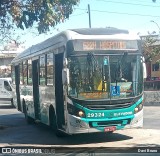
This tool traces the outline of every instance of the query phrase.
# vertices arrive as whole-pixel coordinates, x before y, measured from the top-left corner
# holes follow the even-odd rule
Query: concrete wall
[[[144,94],[144,105],[152,105],[150,106],[154,105],[152,106],[158,106],[159,105],[160,107],[160,91],[145,91]]]

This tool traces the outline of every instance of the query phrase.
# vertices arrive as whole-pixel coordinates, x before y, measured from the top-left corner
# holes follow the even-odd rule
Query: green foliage
[[[49,31],[50,27],[54,27],[57,23],[64,22],[65,19],[69,18],[70,14],[72,14],[73,10],[73,7],[78,4],[80,0],[0,0],[0,29],[5,28],[3,27],[8,28],[12,26],[12,22],[16,24],[17,27],[23,29],[31,27],[36,23],[37,25],[37,29],[39,33],[44,33],[48,31]]]

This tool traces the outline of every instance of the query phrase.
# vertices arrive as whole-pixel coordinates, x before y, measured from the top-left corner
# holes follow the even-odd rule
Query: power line
[[[140,14],[129,13],[123,12],[114,12],[110,11],[98,10],[90,10],[93,12],[108,13],[115,14],[121,14],[126,15],[137,16],[150,17],[160,17],[160,16],[154,15]],[[87,9],[75,8],[81,10],[85,10]]]
[[[110,1],[106,0],[99,0],[107,3],[114,3],[118,4],[116,3],[120,4],[131,5],[139,6],[150,7],[156,7],[156,8],[160,7],[160,6],[147,5],[138,3],[132,3],[124,2],[112,1],[108,0]]]
[[[70,17],[73,17],[82,15],[88,13],[86,12],[84,13],[82,13],[74,15],[70,15]]]
[[[149,1],[151,2],[146,2],[146,0],[134,0],[136,3],[138,1],[139,2],[151,4],[152,3],[153,4],[152,0]],[[127,0],[124,0],[125,1]],[[122,1],[123,1],[123,0],[122,0]]]
[[[142,2],[143,3],[153,4],[152,0],[149,0],[149,2],[145,0],[134,0],[134,2]],[[118,0],[118,1],[127,1],[127,0]],[[100,0],[97,0],[97,1],[100,1]],[[128,1],[130,1],[128,0]]]

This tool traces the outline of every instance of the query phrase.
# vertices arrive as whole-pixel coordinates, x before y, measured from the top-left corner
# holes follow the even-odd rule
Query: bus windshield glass
[[[140,95],[142,92],[143,86],[142,88],[143,82],[142,70],[141,55],[130,55],[126,53],[114,55],[98,55],[91,52],[85,55],[73,55],[68,58],[68,65],[69,69],[70,81],[68,91],[69,89],[69,96],[83,100],[96,99],[116,99],[134,97]]]

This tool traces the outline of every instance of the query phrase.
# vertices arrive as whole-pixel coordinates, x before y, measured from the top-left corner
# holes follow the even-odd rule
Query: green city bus
[[[87,28],[83,29],[73,29],[62,32],[48,39],[41,43],[32,46],[21,53],[12,60],[12,77],[14,88],[14,94],[13,101],[15,106],[19,111],[23,112],[28,123],[31,123],[35,121],[40,122],[49,126],[54,130],[57,136],[62,136],[66,134],[90,133],[95,132],[114,132],[112,131],[128,128],[135,128],[143,126],[143,96],[144,60],[142,54],[141,42],[140,38],[134,35],[130,35],[128,31],[115,28]]]

